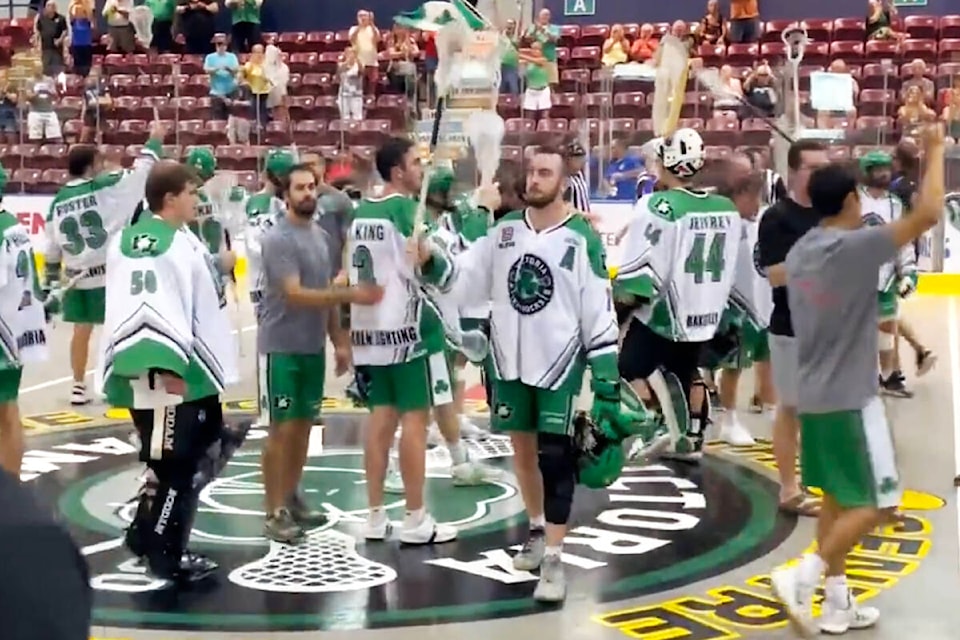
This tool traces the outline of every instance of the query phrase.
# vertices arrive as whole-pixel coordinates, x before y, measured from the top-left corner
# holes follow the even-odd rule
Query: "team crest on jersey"
[[[886,223],[882,216],[874,213],[868,213],[862,216],[863,225],[872,227],[877,226],[882,226]]]
[[[501,230],[498,246],[501,249],[513,247],[515,244],[513,240],[514,230],[512,227],[503,227]]]
[[[135,252],[146,255],[148,254],[152,254],[159,240],[155,236],[148,234],[139,234],[133,238],[132,247]]]
[[[546,307],[552,299],[554,292],[554,278],[548,265],[540,257],[530,254],[523,254],[511,267],[508,274],[508,293],[511,305],[514,309],[523,315],[534,315]]]

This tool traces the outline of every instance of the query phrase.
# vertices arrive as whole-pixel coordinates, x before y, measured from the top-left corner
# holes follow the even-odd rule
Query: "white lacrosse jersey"
[[[127,228],[112,241],[108,251],[105,322],[102,335],[97,381],[99,391],[105,393],[111,405],[126,408],[156,408],[157,398],[167,396],[161,389],[149,391],[149,372],[153,369],[168,370],[182,377],[188,390],[181,400],[188,401],[221,394],[227,386],[239,380],[235,337],[232,332],[221,281],[212,257],[199,240],[184,228],[176,229],[158,217],[152,216]]]
[[[278,219],[285,214],[286,208],[283,200],[266,191],[261,191],[250,196],[245,206],[247,224],[244,233],[245,252],[247,260],[247,273],[246,278],[251,299],[254,304],[259,303],[264,285],[264,277],[262,271],[262,256],[261,239],[266,230],[273,226]]]
[[[554,390],[564,389],[578,394],[586,365],[606,358],[615,371],[618,329],[602,241],[587,219],[574,212],[556,226],[537,232],[529,222],[527,211],[514,211],[495,222],[484,236],[475,241],[467,250],[454,258],[456,267],[451,277],[453,290],[461,301],[492,299],[490,348],[495,374],[500,381],[518,380],[533,387]]]
[[[51,203],[46,219],[45,230],[47,241],[45,257],[47,265],[62,264],[67,280],[83,273],[81,278],[74,286],[78,289],[93,289],[105,286],[105,270],[107,249],[111,236],[121,231],[130,221],[143,197],[148,174],[159,158],[160,147],[151,140],[142,150],[132,169],[105,173],[92,178],[71,180],[59,190]]]
[[[892,223],[904,215],[904,207],[902,202],[894,193],[886,192],[880,196],[872,196],[865,187],[860,189],[861,215],[864,225],[869,226],[880,226]],[[897,277],[916,271],[916,257],[915,248],[911,242],[901,248],[897,259],[880,266],[878,278],[878,291],[887,291],[896,285]]]
[[[624,239],[621,261],[615,282],[618,294],[648,299],[652,303],[643,305],[634,311],[634,316],[656,333],[674,342],[705,342],[713,337],[728,302],[737,266],[737,257],[741,241],[741,218],[731,200],[714,194],[680,188],[651,194],[640,199],[635,206],[635,213]]]
[[[772,289],[763,271],[757,264],[758,251],[757,249],[759,222],[760,216],[753,220],[741,219],[741,241],[737,256],[735,276],[730,295],[730,302],[739,311],[744,322],[750,324],[756,331],[767,328],[773,308]]]
[[[30,237],[26,229],[12,213],[0,210],[0,284],[0,370],[19,369],[26,363],[44,361],[48,358],[47,331],[43,303],[36,298],[39,287]]]
[[[351,283],[374,283],[384,288],[384,296],[381,302],[372,306],[351,305],[350,318],[354,365],[378,366],[406,362],[425,355],[443,352],[446,342],[441,313],[424,288],[413,267],[413,261],[407,254],[407,243],[413,234],[417,202],[409,197],[393,193],[382,197],[364,199],[357,209],[347,237],[348,278]]]

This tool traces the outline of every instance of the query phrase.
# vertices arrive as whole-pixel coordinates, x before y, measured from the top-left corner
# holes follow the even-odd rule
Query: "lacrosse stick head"
[[[238,185],[238,179],[235,173],[221,171],[205,183],[204,190],[210,200],[215,203],[226,227],[232,236],[238,236],[243,229],[246,221],[242,198],[243,194]]]
[[[471,114],[464,124],[464,131],[474,152],[480,177],[481,185],[487,186],[493,184],[495,174],[500,162],[502,144],[505,133],[505,123],[501,116],[495,111],[476,111]]]
[[[466,35],[465,30],[461,24],[455,21],[451,21],[444,25],[438,30],[435,40],[437,51],[437,67],[434,74],[434,79],[438,96],[446,96],[456,83],[459,75],[456,65],[456,58],[463,48]]]
[[[674,36],[667,34],[661,40],[657,54],[656,74],[654,80],[654,99],[652,114],[655,136],[669,138],[677,129],[687,81],[689,65],[689,50],[686,44]]]
[[[802,24],[796,24],[789,27],[782,33],[781,38],[787,49],[786,54],[788,61],[795,66],[798,66],[803,59],[805,48],[809,41],[808,34]]]
[[[154,21],[154,15],[148,6],[136,6],[130,11],[129,18],[130,23],[134,28],[137,40],[141,42],[143,46],[148,48],[152,41],[152,25]]]

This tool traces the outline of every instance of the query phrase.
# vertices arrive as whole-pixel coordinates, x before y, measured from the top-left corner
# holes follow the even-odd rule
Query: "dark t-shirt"
[[[61,48],[56,45],[54,41],[65,33],[68,29],[64,16],[56,13],[52,18],[42,14],[37,19],[37,29],[40,35],[41,46],[43,50],[58,50]]]
[[[758,230],[757,257],[757,266],[764,269],[784,262],[790,250],[798,240],[819,223],[819,215],[811,208],[804,207],[788,198],[771,206],[761,217]],[[773,287],[773,305],[768,332],[777,335],[794,336],[786,287]]]

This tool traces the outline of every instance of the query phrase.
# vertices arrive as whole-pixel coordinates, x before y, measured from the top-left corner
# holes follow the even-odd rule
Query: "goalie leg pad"
[[[692,442],[695,452],[701,452],[707,428],[710,423],[710,411],[709,390],[702,379],[694,381],[693,386],[699,389],[699,394],[700,398],[699,407],[695,409],[691,406],[688,436]],[[691,391],[691,398],[696,394]]]
[[[197,510],[199,491],[194,484],[196,465],[183,460],[152,462],[151,468],[157,476],[156,494],[152,499],[149,510],[138,524],[141,530],[141,537],[148,566],[153,574],[160,578],[176,580],[180,577],[182,559]]]
[[[687,396],[679,379],[674,373],[662,368],[657,368],[647,379],[647,383],[653,391],[660,405],[660,410],[669,433],[672,444],[675,450],[681,450],[690,430],[689,414]]]
[[[538,464],[542,476],[544,496],[544,511],[546,522],[557,525],[566,525],[570,516],[576,481],[576,459],[572,439],[566,435],[540,432],[538,436]]]

